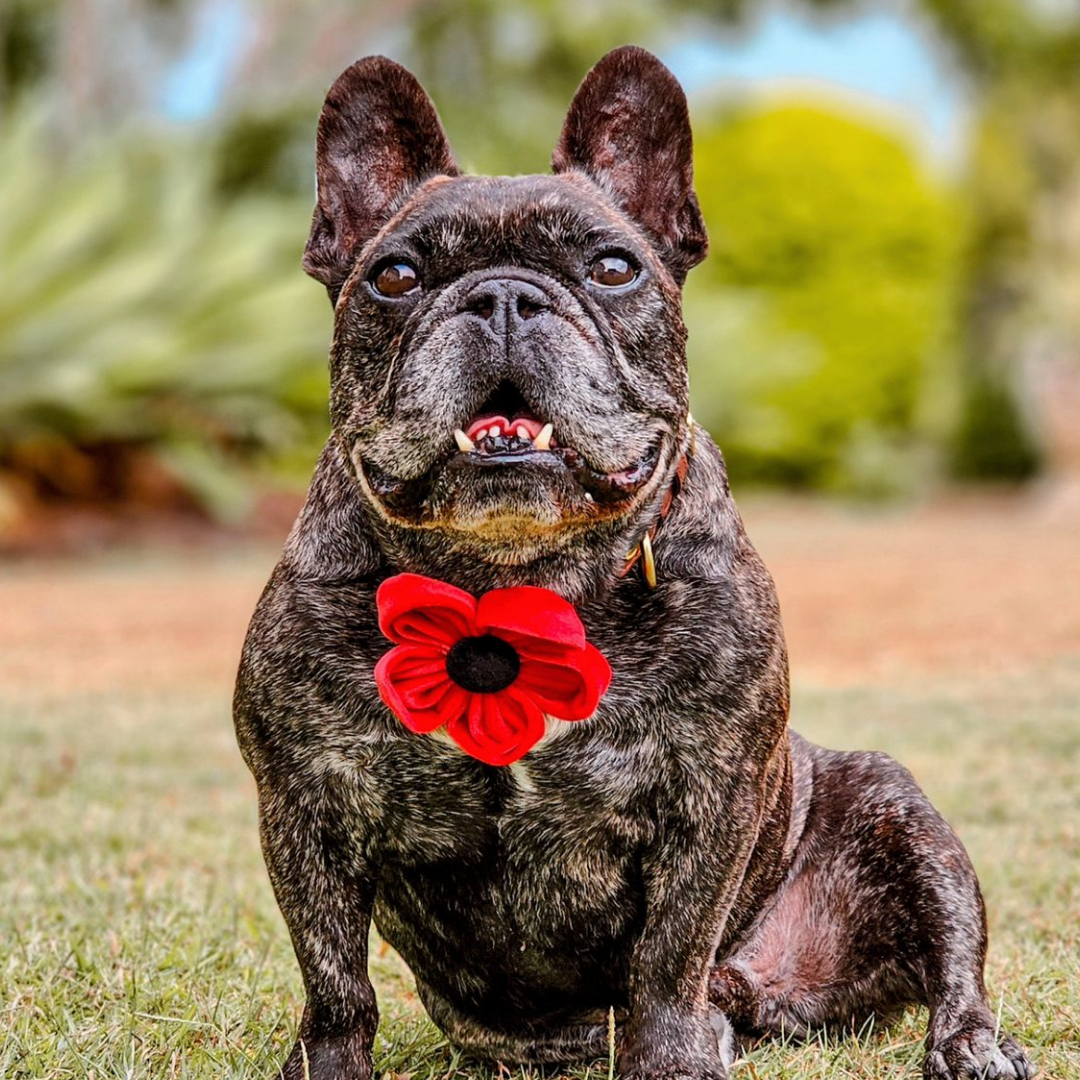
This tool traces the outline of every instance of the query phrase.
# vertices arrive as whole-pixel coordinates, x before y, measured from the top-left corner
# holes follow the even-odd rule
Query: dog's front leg
[[[619,1055],[620,1072],[624,1080],[724,1080],[727,1075],[711,1020],[707,994],[708,977],[720,935],[744,875],[754,845],[761,808],[760,792],[750,784],[692,818],[684,816],[665,824],[662,839],[643,861],[647,908],[645,925],[631,961],[630,1014]]]
[[[281,1071],[282,1080],[370,1080],[372,1073],[372,1047],[378,1020],[376,999],[368,974],[367,943],[377,883],[375,870],[353,839],[329,833],[327,823],[347,820],[327,803],[333,799],[326,787],[298,785],[290,794],[260,797],[260,829],[264,852],[275,894],[289,928],[306,987],[307,999],[297,1040]]]

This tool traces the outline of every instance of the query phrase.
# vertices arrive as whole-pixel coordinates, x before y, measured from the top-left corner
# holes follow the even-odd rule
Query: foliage
[[[299,452],[310,462],[326,415],[325,353],[330,321],[325,295],[298,270],[309,202],[256,193],[226,201],[216,195],[215,160],[199,141],[109,141],[62,163],[50,154],[40,126],[23,115],[8,134],[8,150],[0,165],[0,448],[0,465],[53,459],[40,449],[59,442],[86,449],[116,443],[149,447],[206,503],[219,513],[241,513],[245,494],[240,467],[261,457],[280,462]],[[64,479],[40,475],[39,482],[64,489]]]
[[[1041,456],[1036,427],[1021,409],[1020,376],[1036,351],[1080,357],[1075,287],[1080,259],[1080,232],[1068,224],[1080,211],[1080,127],[1076,104],[1080,99],[1080,32],[1078,28],[1074,70],[1064,79],[1049,59],[1045,68],[1032,57],[984,90],[964,185],[971,223],[963,256],[964,290],[960,298],[964,343],[964,395],[952,447],[952,467],[960,476],[1023,480],[1037,471]]]
[[[963,405],[954,439],[952,467],[958,477],[975,480],[990,478],[1002,481],[1025,481],[1036,473],[1040,464],[1038,452],[1018,408],[1018,395],[1012,387],[1002,381],[1004,376],[977,370],[968,377]]]
[[[959,316],[962,328],[962,396],[951,447],[953,472],[965,478],[1024,479],[1036,472],[1045,453],[1035,426],[1022,408],[1022,373],[1038,364],[1037,354],[1056,354],[1080,364],[1080,334],[1075,314],[1076,267],[1080,264],[1080,234],[1067,224],[1080,210],[1080,8],[1074,3],[1035,3],[1028,0],[919,0],[919,5],[972,81],[977,118],[964,184],[970,226],[962,264]]]
[[[957,246],[956,209],[952,199],[927,176],[902,142],[861,121],[808,105],[785,105],[697,123],[696,168],[698,191],[711,231],[711,256],[691,277],[688,301],[695,415],[719,438],[737,477],[884,493],[928,432],[922,405],[928,387],[947,381],[952,371],[949,352]]]
[[[544,169],[568,99],[585,69],[602,51],[630,39],[661,51],[678,41],[750,24],[761,9],[745,0],[601,0],[585,7],[570,0],[462,0],[312,7],[297,0],[247,10],[260,26],[217,115],[205,126],[110,134],[127,117],[147,118],[165,66],[187,55],[212,1],[136,0],[125,6],[124,48],[86,47],[110,26],[99,10],[67,0],[0,0],[0,108],[8,131],[0,178],[0,466],[59,494],[73,489],[71,457],[99,463],[131,447],[147,450],[217,513],[240,510],[248,466],[309,461],[325,427],[323,360],[330,322],[323,299],[296,267],[310,205],[310,153],[318,98],[334,71],[374,41],[407,60],[435,96],[464,167],[487,172]],[[1072,213],[1080,164],[1080,124],[1076,124],[1080,26],[1065,7],[1055,16],[1024,0],[918,0],[915,5],[971,79],[980,119],[962,201],[951,202],[893,138],[821,106],[731,114],[696,108],[699,186],[712,230],[714,256],[692,276],[688,299],[696,411],[725,445],[738,477],[884,494],[918,477],[930,450],[951,446],[958,472],[1023,475],[1039,460],[1014,390],[1037,320],[1070,349],[1076,323],[1062,268],[1080,261],[1050,223]],[[857,7],[851,0],[799,0],[838,19]],[[45,103],[52,109],[49,126],[28,121],[27,107]]]
[[[61,8],[61,0],[0,0],[0,101],[5,103],[17,97],[25,90],[43,82],[47,77],[53,62],[57,24]]]
[[[236,118],[214,141],[138,143],[115,139],[57,169],[35,124],[24,118],[13,133],[16,150],[0,177],[6,276],[0,312],[0,462],[55,472],[54,456],[33,449],[52,440],[84,448],[122,443],[148,447],[218,514],[243,510],[242,465],[264,458],[296,462],[302,475],[325,429],[323,360],[330,318],[319,290],[302,277],[296,264],[309,207],[305,198],[292,195],[296,115]],[[949,284],[948,206],[900,144],[862,124],[816,109],[789,107],[758,113],[698,117],[698,183],[713,235],[713,255],[691,278],[688,301],[696,411],[727,449],[741,478],[879,492],[917,433],[927,357],[942,345]],[[47,489],[70,494],[71,480],[45,475]]]

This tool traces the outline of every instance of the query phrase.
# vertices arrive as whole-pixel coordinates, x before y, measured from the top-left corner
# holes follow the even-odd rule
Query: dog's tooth
[[[475,448],[475,444],[462,429],[454,429],[454,438],[459,450],[463,453],[472,452]]]
[[[487,437],[489,432],[487,428],[482,428],[477,432],[476,437],[477,442],[483,441]]]
[[[497,424],[493,424],[490,428],[487,433],[490,437],[494,438],[499,436],[501,432],[501,427]]]
[[[516,430],[517,437],[526,440],[530,439],[528,428],[524,425],[519,425]]]
[[[553,424],[549,422],[544,425],[533,441],[535,449],[545,451],[550,449],[553,430]]]

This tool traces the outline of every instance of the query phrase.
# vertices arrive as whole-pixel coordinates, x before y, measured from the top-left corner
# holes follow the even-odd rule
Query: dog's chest
[[[381,821],[379,845],[385,858],[404,865],[437,864],[444,861],[505,863],[541,854],[573,878],[577,866],[604,851],[613,852],[640,843],[647,824],[630,811],[648,780],[629,762],[608,761],[600,765],[586,753],[550,760],[543,745],[519,761],[501,768],[480,765],[454,748],[440,746],[437,753],[391,754],[376,778]]]
[[[550,755],[542,747],[515,764],[501,768],[483,767],[448,748],[429,759],[429,768],[421,769],[412,761],[387,769],[381,794],[380,861],[418,893],[440,893],[452,878],[455,908],[468,896],[470,910],[512,923],[542,918],[549,923],[574,923],[582,915],[608,903],[631,884],[638,854],[652,836],[653,820],[640,810],[645,779],[632,755],[611,754],[604,761],[591,754]],[[428,911],[437,919],[438,900]]]
[[[626,800],[587,769],[558,769],[544,763],[543,753],[506,768],[482,771],[483,783],[429,788],[426,799],[415,791],[408,821],[396,815],[389,824],[375,920],[381,932],[402,954],[420,979],[460,1005],[478,1004],[499,988],[517,987],[535,1008],[535,995],[555,990],[574,998],[610,967],[638,926],[642,900],[637,858],[652,831],[649,821],[632,813]],[[440,816],[453,803],[453,822],[444,829]]]

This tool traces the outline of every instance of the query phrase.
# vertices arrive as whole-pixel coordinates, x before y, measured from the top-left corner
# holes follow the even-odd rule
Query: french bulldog
[[[548,176],[461,176],[432,104],[410,72],[380,56],[357,61],[333,83],[317,124],[317,201],[303,267],[327,287],[335,312],[330,360],[332,428],[304,505],[250,624],[234,698],[237,739],[257,783],[264,859],[304,977],[307,999],[296,1043],[280,1071],[287,1080],[370,1080],[378,1009],[367,968],[370,922],[409,964],[426,1011],[454,1045],[480,1058],[545,1065],[607,1056],[609,1010],[615,1010],[619,1075],[636,1080],[722,1080],[738,1046],[760,1037],[855,1027],[918,1002],[930,1008],[924,1076],[1030,1078],[1034,1071],[1018,1044],[997,1029],[983,983],[986,919],[976,875],[961,843],[903,767],[881,753],[834,753],[790,732],[787,659],[774,587],[735,510],[721,452],[689,416],[681,285],[708,245],[692,181],[692,140],[685,97],[670,71],[642,48],[610,52],[588,73],[570,106]],[[605,665],[590,717],[529,714],[531,748],[500,765],[465,751],[452,722],[426,735],[402,722],[376,673],[392,646],[379,592],[404,579],[483,608],[511,595],[569,612]],[[482,705],[521,676],[505,633],[479,675],[443,649],[428,668]]]

